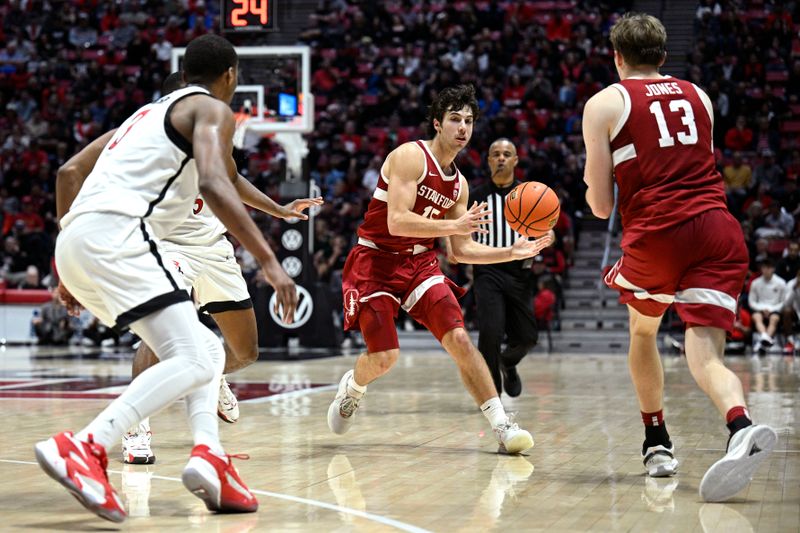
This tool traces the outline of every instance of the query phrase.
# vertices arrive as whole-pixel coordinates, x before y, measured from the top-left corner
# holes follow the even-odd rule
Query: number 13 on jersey
[[[683,125],[687,126],[689,132],[681,131],[677,132],[677,140],[684,145],[692,145],[697,143],[698,137],[694,114],[690,103],[686,99],[670,100],[668,106],[670,112],[674,113],[678,112],[682,113],[681,120]],[[675,138],[671,135],[667,125],[661,101],[653,101],[649,107],[650,112],[655,116],[660,135],[659,144],[660,148],[670,147],[675,145]]]

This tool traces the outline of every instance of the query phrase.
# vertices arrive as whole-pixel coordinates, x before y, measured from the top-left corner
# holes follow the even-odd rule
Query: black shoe
[[[504,380],[504,387],[507,394],[512,397],[516,397],[521,394],[522,388],[521,380],[515,366],[503,368]]]

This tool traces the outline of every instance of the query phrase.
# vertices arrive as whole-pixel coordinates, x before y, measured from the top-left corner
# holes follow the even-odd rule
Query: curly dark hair
[[[446,113],[450,111],[457,111],[466,106],[470,107],[473,115],[473,120],[477,120],[479,115],[479,108],[474,88],[470,83],[444,88],[434,100],[428,110],[427,123],[429,132],[432,137],[437,133],[432,122],[435,120],[442,122]]]
[[[183,69],[186,83],[211,84],[230,68],[238,65],[238,56],[232,44],[222,37],[211,34],[206,34],[192,40],[187,47],[183,62]]]

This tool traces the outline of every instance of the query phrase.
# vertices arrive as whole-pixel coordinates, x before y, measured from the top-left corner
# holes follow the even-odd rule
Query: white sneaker
[[[238,402],[235,396],[231,390],[224,376],[221,377],[218,401],[218,413],[219,418],[228,423],[235,423],[239,418],[239,411]]]
[[[643,463],[649,476],[654,477],[668,477],[674,475],[677,471],[679,463],[674,457],[674,446],[668,448],[662,445],[648,447],[643,454]]]
[[[500,445],[499,453],[515,454],[523,452],[533,447],[534,443],[532,435],[527,431],[519,428],[517,424],[508,419],[506,423],[499,425],[493,429],[497,440]]]
[[[327,417],[328,425],[331,431],[336,434],[343,434],[347,432],[352,424],[355,413],[358,408],[360,400],[363,398],[363,394],[359,393],[348,386],[349,381],[354,374],[354,370],[350,370],[341,378],[335,398],[329,407]]]
[[[130,429],[122,438],[122,449],[123,463],[130,464],[153,464],[155,461],[155,456],[151,449],[151,439],[152,435],[149,425],[149,420],[145,419],[138,425]]]
[[[699,486],[700,497],[707,502],[720,502],[730,499],[749,484],[755,471],[772,450],[777,442],[777,434],[771,427],[764,425],[752,425],[736,432],[728,444],[728,449],[726,455],[711,466],[705,474]]]

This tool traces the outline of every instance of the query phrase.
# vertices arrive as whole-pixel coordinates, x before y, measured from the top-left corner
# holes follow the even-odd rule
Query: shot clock
[[[221,0],[222,32],[237,32],[246,31],[250,32],[263,31],[271,31],[277,29],[275,21],[275,0]]]

